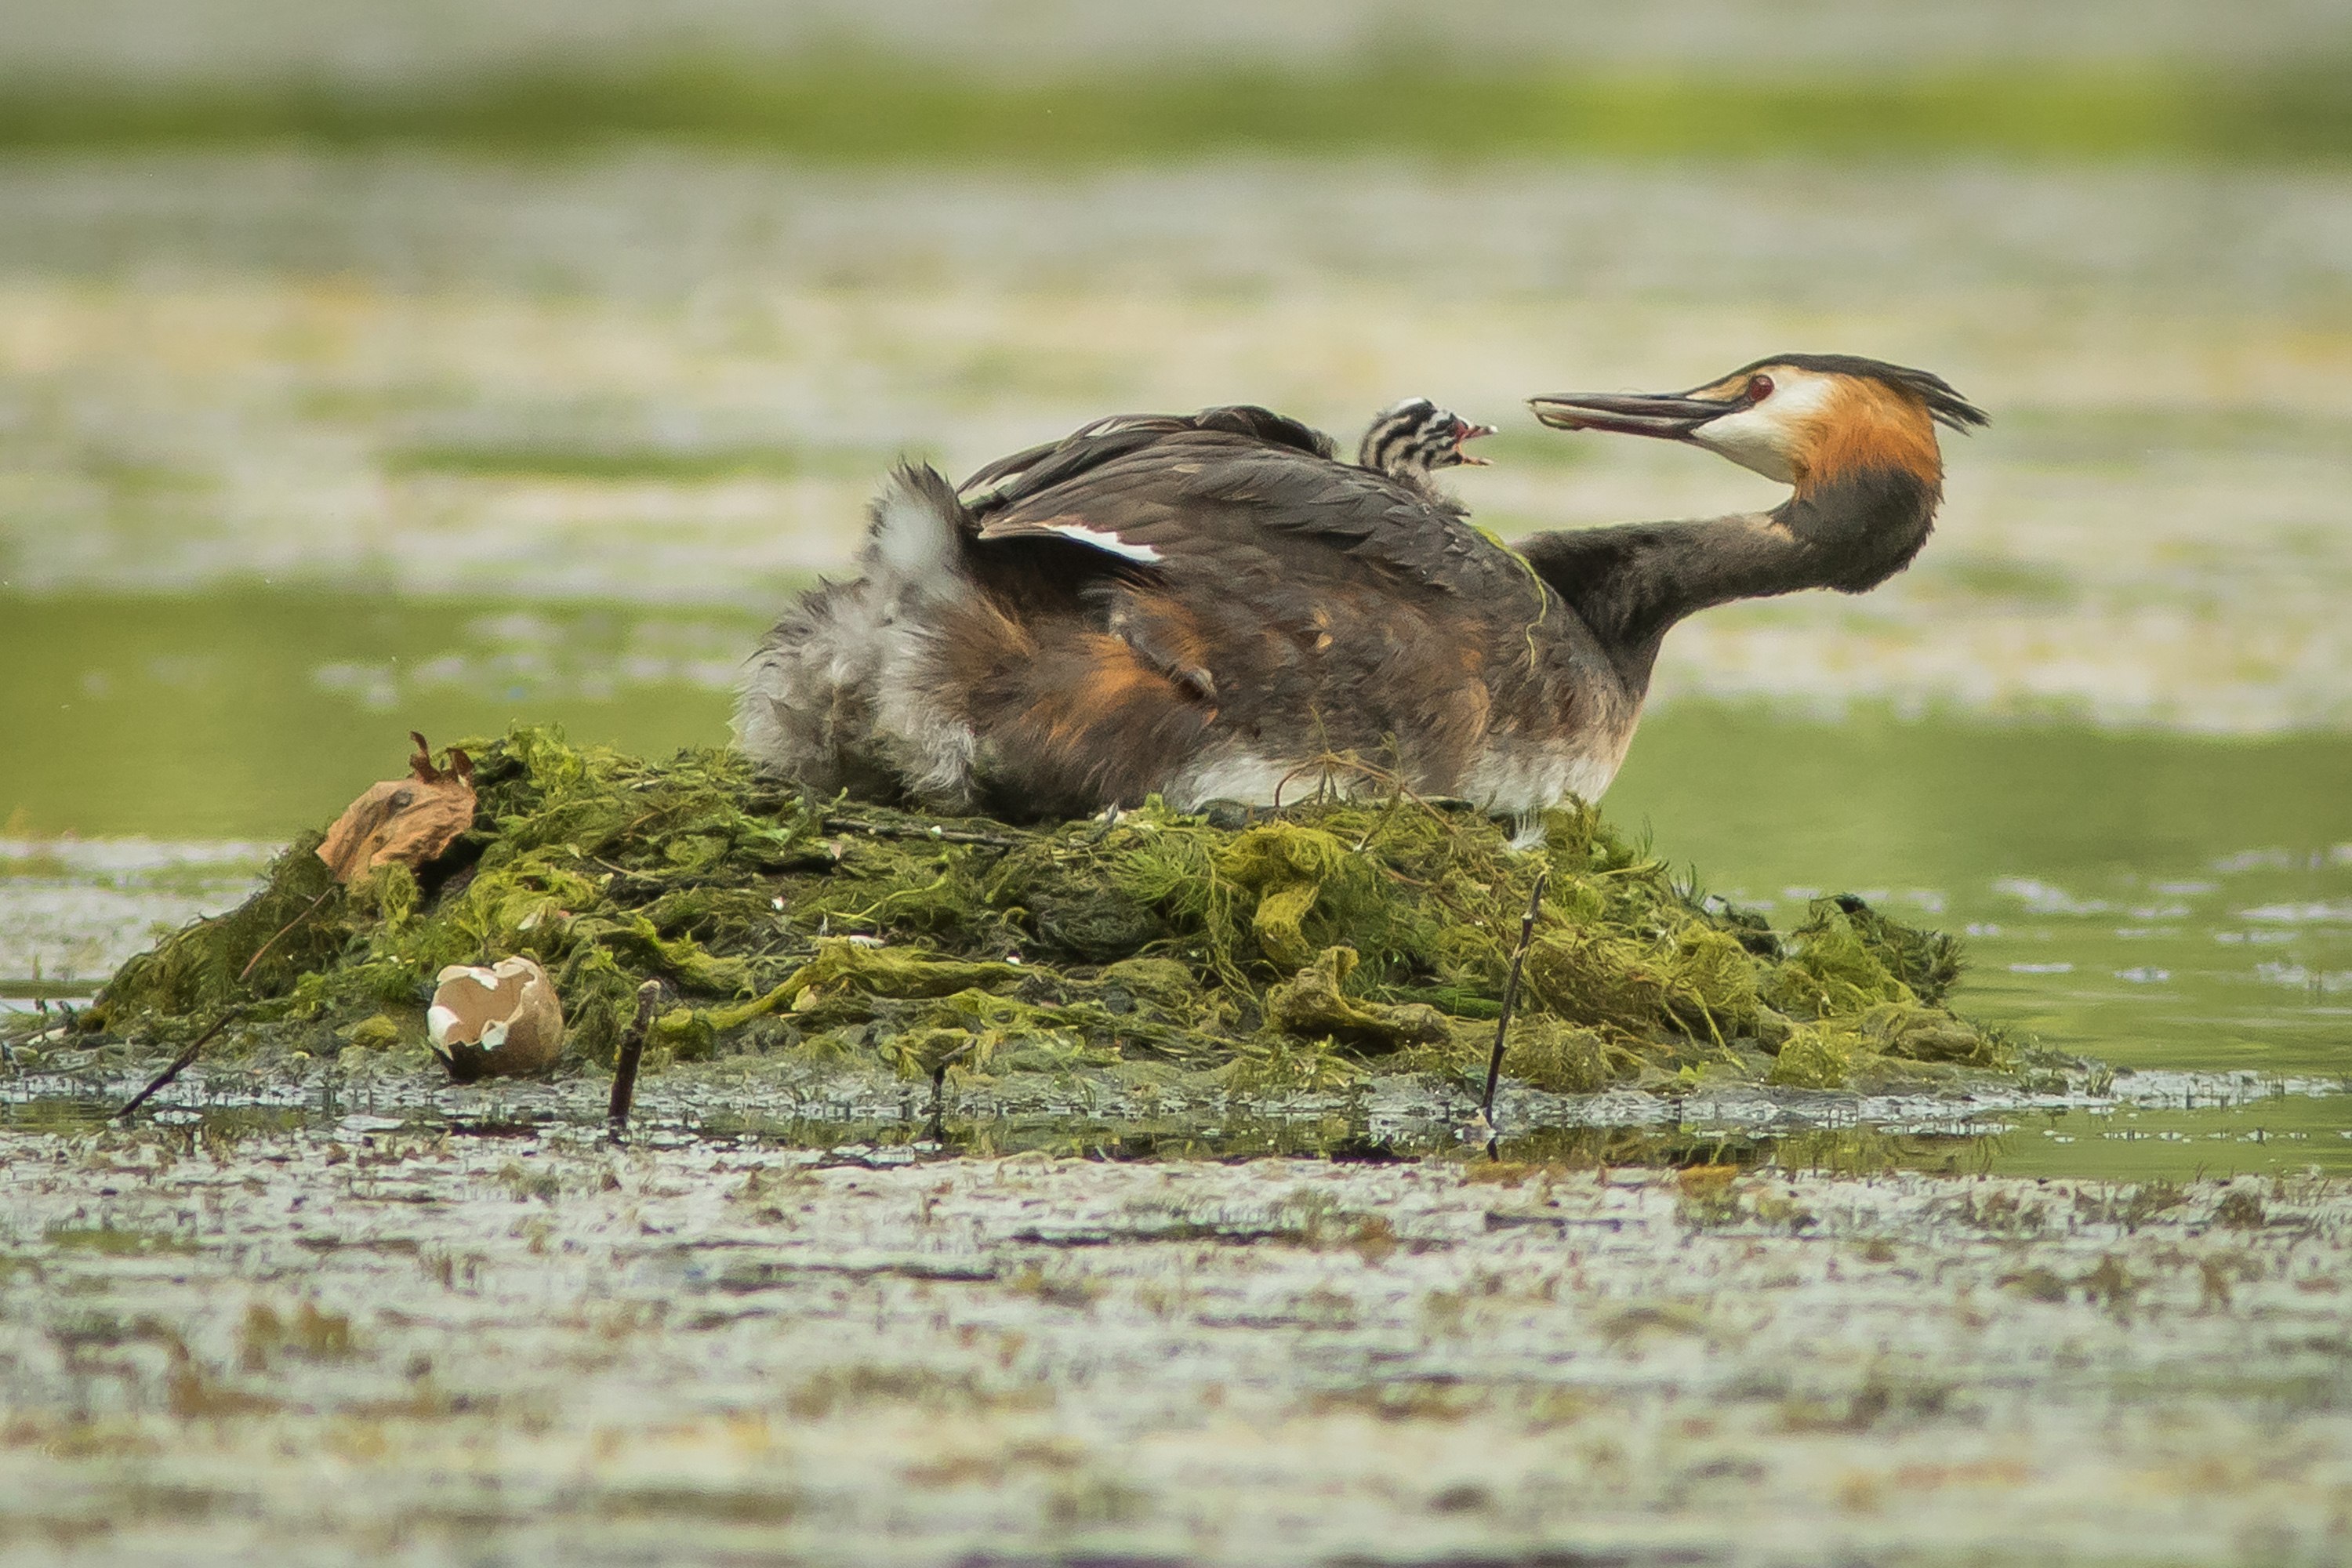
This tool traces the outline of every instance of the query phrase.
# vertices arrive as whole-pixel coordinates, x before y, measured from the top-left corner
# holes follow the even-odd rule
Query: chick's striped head
[[[1402,479],[1420,479],[1439,468],[1465,464],[1483,466],[1488,459],[1470,455],[1462,448],[1467,440],[1495,433],[1493,426],[1473,423],[1422,396],[1398,403],[1377,416],[1363,437],[1359,453],[1359,465]]]

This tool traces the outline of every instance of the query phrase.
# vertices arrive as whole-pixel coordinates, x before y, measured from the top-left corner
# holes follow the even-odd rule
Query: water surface
[[[1975,967],[1956,997],[1964,1011],[2128,1069],[2333,1081],[2352,1074],[2352,737],[2328,734],[2227,740],[1858,709],[1835,722],[1696,699],[1666,702],[1646,721],[1607,808],[1710,889],[1791,925],[1822,893],[1857,891],[1902,919],[1968,932]],[[235,900],[267,847],[324,821],[373,780],[399,773],[413,727],[441,743],[528,719],[646,754],[724,740],[730,682],[760,617],[725,609],[526,605],[247,592],[163,600],[64,597],[17,601],[8,612],[30,631],[0,692],[0,728],[19,742],[0,763],[0,815],[12,825],[0,867],[0,978],[95,981],[164,922]],[[2102,1119],[2035,1112],[1969,1159],[2011,1170],[2352,1168],[2347,1101],[2297,1092],[2270,1104],[2141,1104]],[[145,850],[58,839],[150,839]]]

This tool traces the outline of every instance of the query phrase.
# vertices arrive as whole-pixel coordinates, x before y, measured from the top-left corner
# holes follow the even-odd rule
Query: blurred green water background
[[[2339,5],[1783,5],[1136,7],[1101,4],[568,5],[121,0],[0,8],[0,976],[100,973],[157,920],[235,894],[238,859],[188,846],[281,840],[397,766],[412,725],[442,739],[530,716],[645,751],[719,739],[735,658],[782,595],[848,556],[872,477],[900,451],[961,468],[1109,410],[1264,400],[1343,431],[1409,391],[1505,424],[1530,391],[1685,384],[1778,348],[1843,349],[1933,366],[1997,414],[1991,431],[1953,446],[1948,510],[1920,564],[1878,594],[1734,607],[1679,629],[1613,807],[1715,887],[1792,913],[1810,889],[1857,888],[1976,933],[1969,1005],[2130,1065],[2340,1074],[2352,1063],[2352,19]],[[1461,490],[1503,532],[1752,506],[1769,489],[1696,453],[1520,428]],[[57,845],[60,835],[156,840],[159,870]],[[2344,1163],[2341,1111],[2300,1126]]]
[[[737,142],[773,153],[858,161],[1086,163],[1270,151],[1317,155],[1397,153],[1450,160],[1506,154],[1918,156],[1964,153],[2327,159],[2347,155],[2352,30],[2337,6],[2287,0],[2219,8],[2178,1],[2049,7],[2002,0],[1948,16],[1858,0],[1786,5],[1702,0],[1653,15],[1601,5],[1307,4],[1271,8],[1215,2],[1162,14],[1110,0],[859,5],[698,0],[648,8],[604,1],[288,5],[278,0],[97,0],[77,7],[12,4],[0,137],[25,147],[272,141],[442,142],[500,153],[569,152],[596,141],[653,135]]]

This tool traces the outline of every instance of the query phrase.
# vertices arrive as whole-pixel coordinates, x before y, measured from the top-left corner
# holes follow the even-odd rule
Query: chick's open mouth
[[[1456,420],[1453,448],[1454,457],[1460,463],[1475,466],[1487,466],[1491,460],[1486,458],[1470,454],[1465,448],[1465,442],[1475,438],[1495,434],[1496,426]]]

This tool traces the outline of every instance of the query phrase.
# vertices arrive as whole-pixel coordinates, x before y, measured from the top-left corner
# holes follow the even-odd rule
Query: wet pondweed
[[[415,869],[392,862],[340,889],[306,835],[278,858],[260,890],[232,911],[189,925],[126,964],[70,1027],[16,1026],[96,1061],[177,1047],[240,1008],[214,1053],[299,1081],[314,1062],[364,1079],[424,1067],[425,1002],[444,968],[524,956],[545,967],[563,1002],[572,1071],[606,1069],[641,984],[658,981],[667,998],[651,1021],[651,1071],[696,1067],[740,1081],[771,1070],[802,1081],[830,1069],[1013,1092],[1024,1080],[1095,1084],[1106,1094],[1248,1104],[1299,1094],[1340,1094],[1372,1079],[1424,1082],[1433,1104],[1482,1070],[1522,906],[1538,872],[1549,875],[1504,1070],[1552,1095],[1588,1095],[1614,1087],[1678,1094],[1744,1085],[1925,1094],[1975,1086],[2063,1088],[2068,1063],[1976,1026],[1942,1005],[1961,967],[1954,939],[1895,922],[1853,896],[1818,900],[1791,931],[1701,894],[1586,807],[1551,813],[1541,849],[1515,852],[1496,822],[1398,790],[1262,814],[1236,808],[1183,816],[1153,804],[1112,819],[1032,826],[931,816],[761,784],[729,752],[703,750],[654,764],[525,726],[472,750],[479,818],[446,856]]]
[[[2352,868],[2340,806],[2352,752],[2331,736],[2239,742],[1864,715],[1833,725],[1685,702],[1651,720],[1610,803],[1613,821],[1654,826],[1658,851],[1784,929],[1804,925],[1827,889],[1853,888],[1878,911],[1964,933],[1973,963],[1944,1005],[2119,1070],[2059,1093],[1983,1080],[1969,1093],[1865,1095],[1753,1083],[1709,1068],[1657,1093],[1556,1093],[1608,1074],[1594,1033],[1544,1019],[1513,1029],[1506,1145],[1533,1139],[1556,1157],[1612,1161],[1727,1156],[1849,1171],[1901,1166],[2119,1178],[2352,1168],[2339,1081]],[[257,665],[220,678],[247,707],[139,707],[110,748],[18,689],[16,770],[37,803],[69,802],[90,830],[241,832],[237,843],[27,837],[0,840],[0,1011],[11,1033],[48,1028],[164,929],[238,905],[294,826],[319,823],[402,753],[390,720],[304,705],[299,658],[325,619],[246,599],[185,629],[187,645],[218,647],[240,630],[299,655],[290,687]],[[1132,1060],[1060,1074],[950,1055],[975,1039],[970,1022],[882,1048],[859,1047],[821,1060],[787,1049],[674,1066],[648,1079],[645,1114],[673,1129],[758,1133],[814,1146],[921,1139],[936,1102],[952,1147],[1218,1153],[1453,1147],[1468,1103],[1443,1077],[1399,1078],[1399,1054],[1362,1056],[1291,1036],[1243,1038],[1224,1076]],[[481,1099],[439,1087],[415,1049],[425,1026],[395,1005],[372,1009],[290,1056],[255,1050],[199,1061],[158,1103],[163,1114],[236,1119],[255,1103],[297,1107],[311,1121],[357,1110],[476,1126],[509,1115],[596,1119],[602,1079]],[[145,1080],[132,1050],[60,1037],[0,1076],[0,1119],[17,1126],[79,1124],[120,1107]],[[525,702],[649,752],[721,727],[724,699],[687,694],[655,705]],[[429,734],[457,738],[502,716],[488,701],[417,706]],[[1422,986],[1415,1001],[1467,1019],[1480,998]],[[438,609],[393,606],[422,633]],[[1744,784],[1722,788],[1732,758]]]

